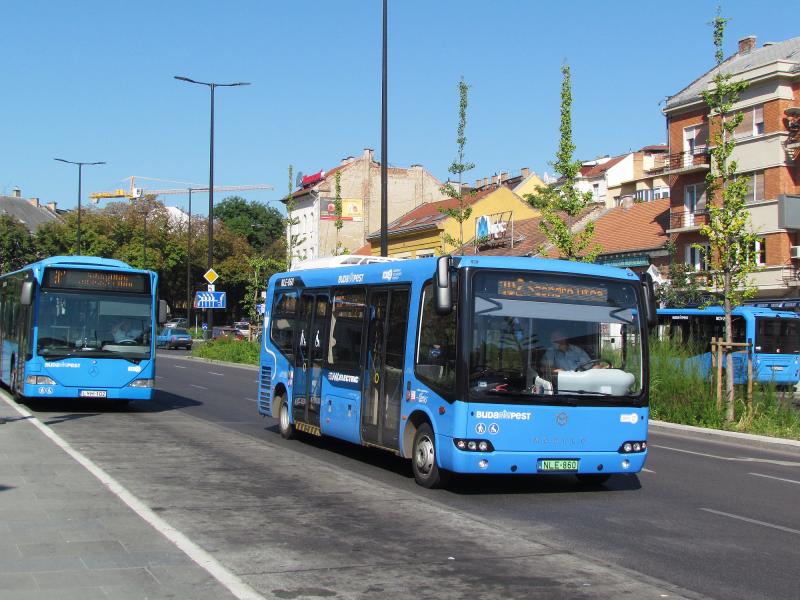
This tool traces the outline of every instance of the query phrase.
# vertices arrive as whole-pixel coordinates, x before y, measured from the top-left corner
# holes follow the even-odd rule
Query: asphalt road
[[[774,451],[651,429],[648,469],[637,476],[615,476],[603,489],[581,489],[572,477],[532,478],[464,478],[449,490],[424,490],[415,484],[407,462],[391,455],[327,439],[282,440],[272,419],[261,419],[256,410],[257,372],[251,369],[188,360],[182,351],[159,353],[156,401],[117,411],[93,404],[29,406],[41,419],[254,588],[268,597],[399,597],[413,587],[417,598],[618,598],[706,597],[723,599],[800,598],[796,573],[800,552],[800,453]]]

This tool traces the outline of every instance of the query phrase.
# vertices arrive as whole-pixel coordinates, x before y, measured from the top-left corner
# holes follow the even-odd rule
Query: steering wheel
[[[588,370],[592,368],[596,365],[605,365],[601,368],[613,368],[611,362],[605,359],[593,359],[578,365],[575,370],[578,371],[584,371]]]

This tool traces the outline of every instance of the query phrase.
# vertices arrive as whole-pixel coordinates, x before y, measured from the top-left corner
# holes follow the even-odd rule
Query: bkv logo
[[[41,395],[52,395],[54,392],[53,388],[49,387],[39,387],[37,392]]]

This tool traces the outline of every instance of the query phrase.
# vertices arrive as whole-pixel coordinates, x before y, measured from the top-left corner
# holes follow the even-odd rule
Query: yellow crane
[[[209,188],[200,184],[143,177],[139,176],[132,176],[127,179],[131,182],[128,189],[119,188],[112,191],[90,193],[90,200],[95,203],[102,199],[120,198],[137,199],[147,195],[165,195],[188,194],[192,192],[207,192]],[[136,178],[140,180],[159,181],[173,183],[184,183],[187,187],[160,189],[148,189],[136,187]],[[251,184],[249,185],[221,186],[214,186],[214,192],[227,192],[266,189],[273,189],[273,186],[266,184]]]

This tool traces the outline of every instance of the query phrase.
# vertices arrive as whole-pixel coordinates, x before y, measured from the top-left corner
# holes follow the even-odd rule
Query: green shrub
[[[714,377],[706,379],[687,361],[696,351],[684,344],[677,344],[669,340],[650,340],[650,397],[652,418],[675,423],[795,439],[800,439],[800,413],[791,406],[791,391],[783,394],[772,385],[754,385],[752,413],[748,415],[744,401],[747,386],[736,386],[736,413],[738,420],[726,424],[724,407],[717,409]]]
[[[244,340],[238,340],[222,337],[217,339],[194,344],[192,350],[192,357],[204,358],[237,363],[258,365],[259,360],[260,346],[258,342],[252,342]]]

